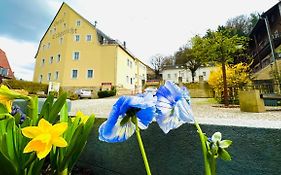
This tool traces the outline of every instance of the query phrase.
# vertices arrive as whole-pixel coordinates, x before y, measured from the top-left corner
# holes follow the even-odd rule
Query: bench
[[[260,98],[264,100],[265,107],[266,106],[277,106],[279,101],[281,101],[281,95],[273,94],[260,94]]]

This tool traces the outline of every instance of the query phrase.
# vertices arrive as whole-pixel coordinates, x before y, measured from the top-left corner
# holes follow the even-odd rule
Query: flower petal
[[[51,129],[52,125],[46,120],[43,118],[41,118],[38,124],[38,127],[43,131],[47,132]]]
[[[156,116],[156,120],[160,127],[166,135],[170,130],[175,129],[182,125],[185,122],[183,122],[176,116],[171,113],[166,113],[165,115],[161,115],[157,117]]]
[[[62,123],[58,123],[52,126],[50,131],[51,135],[57,137],[63,134],[67,128],[68,126],[69,125],[65,122],[60,122]]]
[[[37,156],[40,160],[44,158],[48,155],[51,150],[52,146],[52,144],[48,143],[50,144],[45,144],[44,147],[44,149],[36,151],[37,155]]]
[[[151,107],[144,109],[143,109],[136,113],[138,120],[138,126],[142,129],[146,129],[150,123],[151,123],[153,119],[155,114],[156,109],[153,105],[153,107]]]
[[[41,134],[42,133],[40,129],[36,126],[32,126],[30,127],[26,127],[22,129],[22,134],[26,137],[30,138],[34,138]]]
[[[219,132],[215,132],[212,136],[212,140],[215,144],[217,141],[221,141],[222,137],[222,134]]]
[[[52,139],[52,143],[54,146],[61,147],[66,147],[68,144],[64,138],[60,137],[57,137]]]
[[[174,108],[174,112],[177,117],[184,122],[190,122],[194,121],[193,115],[191,109],[190,105],[188,104],[186,100],[182,98],[181,100],[178,100]]]
[[[105,125],[107,124],[105,123],[104,123],[100,126],[99,131],[99,140],[112,143],[118,142],[122,142],[126,140],[133,135],[133,134],[135,130],[135,125],[130,121],[126,123],[122,126],[120,124],[121,120],[118,120],[118,123],[110,130],[106,130]]]

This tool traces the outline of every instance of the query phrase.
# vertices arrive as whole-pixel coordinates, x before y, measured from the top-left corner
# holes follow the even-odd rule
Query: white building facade
[[[175,83],[179,83],[179,80],[182,79],[182,82],[185,83],[192,82],[192,75],[190,70],[186,69],[184,69],[184,66],[180,66],[174,65],[176,66],[166,66],[162,72],[161,71],[162,77],[162,79],[165,81],[169,80]],[[207,81],[208,81],[211,71],[212,71],[216,68],[214,67],[200,67],[202,68],[198,68],[195,73],[194,82]]]

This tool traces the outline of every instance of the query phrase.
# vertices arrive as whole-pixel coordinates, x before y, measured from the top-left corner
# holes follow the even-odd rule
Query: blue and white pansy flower
[[[191,110],[189,93],[188,92],[186,88],[181,89],[176,85],[173,83],[169,81],[167,81],[164,86],[161,86],[158,90],[156,94],[157,98],[156,106],[157,110],[156,120],[160,127],[164,132],[164,133],[168,133],[171,129],[179,128],[178,127],[185,123],[194,121],[193,115]]]
[[[156,99],[150,92],[144,96],[121,96],[113,106],[112,110],[107,120],[100,126],[99,131],[99,140],[112,143],[117,142],[122,142],[126,140],[135,133],[136,127],[134,122],[137,120],[139,129],[146,129],[151,122],[155,114],[156,109],[155,105],[156,103]]]

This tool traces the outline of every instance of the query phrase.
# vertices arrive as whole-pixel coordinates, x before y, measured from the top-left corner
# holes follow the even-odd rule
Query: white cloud
[[[12,70],[13,70],[16,77],[16,78],[26,80],[32,80],[33,76],[33,69],[35,61],[34,57],[37,49],[37,43],[20,41],[11,39],[10,38],[0,37],[0,48],[5,52],[9,62]]]

